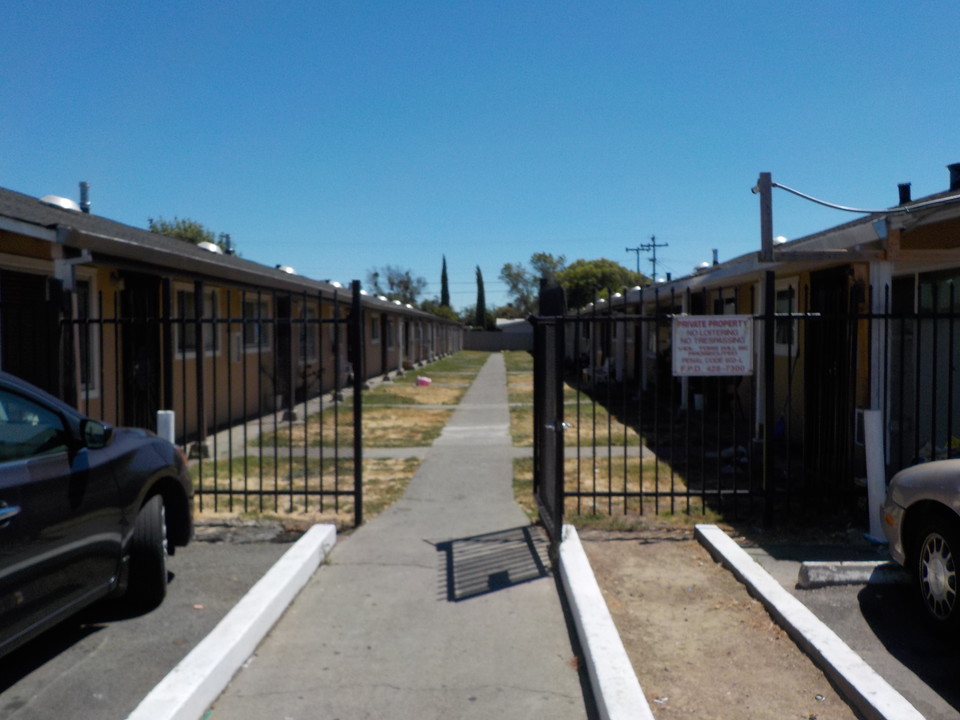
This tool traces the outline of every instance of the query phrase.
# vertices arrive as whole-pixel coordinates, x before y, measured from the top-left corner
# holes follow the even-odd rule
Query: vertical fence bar
[[[214,505],[214,512],[219,510],[220,495],[219,484],[218,431],[219,426],[218,413],[218,351],[221,346],[221,336],[219,320],[218,290],[214,289],[210,292],[211,304],[211,317],[205,321],[210,330],[211,338],[211,402],[211,417],[212,445],[211,449]],[[204,352],[204,363],[206,353]]]
[[[954,422],[953,414],[954,400],[954,393],[955,323],[956,314],[955,295],[955,285],[951,282],[949,286],[948,323],[948,362],[946,363],[948,388],[947,393],[947,426],[946,439],[947,457],[952,458],[954,454],[953,442]]]
[[[233,291],[227,288],[226,295],[226,353],[227,371],[226,375],[227,387],[227,471],[229,492],[228,497],[228,511],[233,512],[235,491],[233,480],[233,426],[234,422],[233,401],[233,389],[234,353],[243,354],[243,341],[241,333],[239,344],[235,342],[233,336]]]
[[[362,416],[362,396],[363,386],[362,369],[364,365],[364,316],[360,288],[360,282],[355,280],[351,283],[352,293],[352,305],[350,319],[350,336],[349,341],[353,349],[353,401],[354,413],[353,426],[354,430],[353,441],[354,473],[354,523],[357,528],[363,523],[363,467]]]
[[[578,308],[575,317],[574,355],[576,360],[577,377],[576,382],[576,419],[574,424],[576,429],[576,460],[577,514],[582,513],[582,473],[581,450],[581,403],[584,372],[588,366],[581,360],[580,342],[582,338],[583,327],[580,308]]]
[[[310,473],[309,450],[310,446],[309,423],[309,411],[308,402],[310,395],[308,362],[311,360],[309,351],[303,364],[301,381],[303,397],[303,442],[304,446],[303,463],[303,494],[304,512],[309,511],[310,483],[309,485]],[[319,337],[314,333],[318,333],[319,325],[314,323],[307,322],[309,318],[307,307],[309,297],[306,291],[303,291],[302,300],[304,307],[305,333],[305,344],[308,348],[312,345],[318,357],[320,353]]]
[[[629,435],[628,398],[628,390],[627,353],[628,327],[627,323],[628,309],[627,301],[628,291],[624,286],[622,293],[622,311],[618,329],[618,372],[620,376],[620,417],[623,428],[623,511],[625,515],[628,509],[629,455],[630,440]]]
[[[341,379],[342,375],[341,360],[341,314],[339,304],[339,291],[334,290],[333,308],[334,326],[334,446],[334,464],[335,511],[339,512],[340,483],[339,440],[339,412],[342,396]]]
[[[669,445],[670,489],[670,510],[671,514],[676,512],[675,502],[676,498],[676,470],[675,443],[672,436],[676,423],[676,409],[677,405],[676,392],[676,382],[673,377],[672,368],[668,375],[669,392],[668,425],[671,435]],[[671,286],[669,312],[671,316],[676,312],[676,289]]]
[[[636,429],[638,437],[640,458],[638,471],[639,513],[643,515],[644,487],[645,437],[642,423],[644,402],[643,397],[643,365],[645,350],[643,343],[644,332],[643,327],[643,292],[641,288],[638,293],[636,317],[632,323],[634,353],[633,364],[633,375],[637,398],[636,419]]]
[[[249,483],[249,466],[248,459],[249,455],[248,422],[249,415],[248,400],[248,357],[247,348],[249,338],[256,336],[259,347],[259,332],[255,335],[251,331],[247,314],[247,290],[242,290],[240,297],[241,347],[242,403],[242,413],[243,419],[242,438],[244,451],[242,459],[243,473],[243,511],[248,513]]]
[[[661,384],[662,374],[660,364],[660,330],[663,319],[663,314],[660,304],[660,291],[658,287],[654,291],[654,363],[653,422],[653,442],[655,451],[654,474],[654,514],[659,516],[660,508],[660,426],[661,410],[660,406],[662,389]]]
[[[591,312],[591,319],[592,323],[590,342],[590,387],[591,409],[591,443],[592,447],[591,462],[592,513],[597,514],[597,477],[598,473],[597,460],[597,435],[596,431],[597,419],[597,377],[598,373],[597,360],[597,336],[599,332],[597,321],[597,302],[599,298],[594,294]]]
[[[764,378],[763,419],[763,479],[764,501],[764,523],[769,526],[773,520],[774,466],[773,426],[774,420],[774,352],[775,330],[774,326],[775,312],[775,273],[771,269],[764,272],[764,331],[763,370]]]
[[[917,462],[919,458],[919,451],[921,447],[920,422],[921,412],[921,375],[920,371],[922,354],[921,350],[922,342],[923,317],[919,311],[916,316],[915,327],[915,355],[914,374],[915,378],[914,387],[914,441],[912,457],[912,462]],[[919,309],[922,310],[922,304]]]
[[[326,411],[324,405],[324,395],[326,390],[325,379],[325,361],[326,353],[323,345],[325,340],[331,349],[333,344],[329,342],[329,332],[324,332],[324,306],[322,294],[319,290],[317,294],[318,306],[318,317],[321,321],[318,326],[319,340],[318,344],[319,360],[318,376],[320,399],[319,397],[318,443],[319,447],[317,468],[319,497],[319,509],[321,513],[324,511],[325,503],[324,491],[325,487],[324,458],[324,415]],[[335,496],[335,505],[337,500]]]

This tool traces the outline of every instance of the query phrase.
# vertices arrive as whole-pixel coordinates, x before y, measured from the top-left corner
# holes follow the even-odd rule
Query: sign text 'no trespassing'
[[[673,333],[672,354],[674,376],[722,376],[751,375],[753,371],[753,320],[752,316],[728,315],[724,316],[674,316],[672,329]]]

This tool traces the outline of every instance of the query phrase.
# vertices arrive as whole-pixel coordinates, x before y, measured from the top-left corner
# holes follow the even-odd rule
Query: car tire
[[[141,509],[136,520],[130,546],[130,571],[126,599],[130,605],[140,610],[150,610],[160,605],[166,595],[167,585],[167,538],[164,503],[161,495],[155,495],[148,500]]]
[[[960,627],[960,599],[958,595],[958,567],[960,563],[960,532],[956,523],[939,515],[934,515],[923,522],[916,535],[914,554],[914,578],[920,600],[928,616],[939,625],[956,630]]]

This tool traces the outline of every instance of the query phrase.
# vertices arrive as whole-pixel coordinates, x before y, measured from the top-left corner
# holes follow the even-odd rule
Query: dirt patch
[[[796,719],[801,720],[853,720],[857,717],[814,664],[774,622],[756,599],[697,543],[690,528],[652,528],[626,532],[580,531],[581,539],[607,603],[649,703],[657,719],[688,718],[734,720]]]

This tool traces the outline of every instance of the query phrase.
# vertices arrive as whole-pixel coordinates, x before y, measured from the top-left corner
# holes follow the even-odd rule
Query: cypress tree
[[[485,295],[482,273],[480,267],[476,265],[477,293],[476,311],[475,326],[482,328],[486,328],[486,318]]]
[[[448,279],[446,259],[444,254],[443,258],[441,278],[441,286],[440,307],[450,307],[450,296],[448,284]]]

